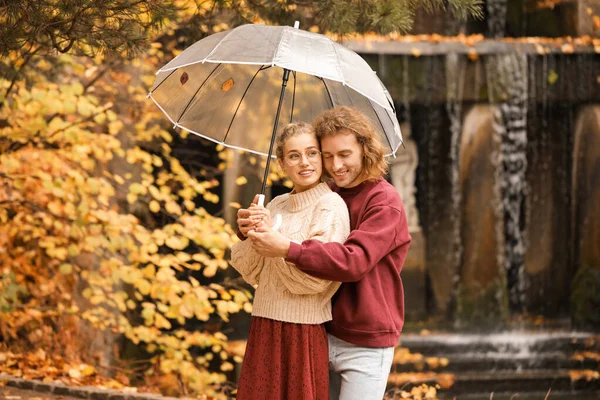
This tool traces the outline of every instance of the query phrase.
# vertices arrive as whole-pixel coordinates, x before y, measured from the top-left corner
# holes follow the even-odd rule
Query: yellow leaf
[[[113,121],[112,120],[109,124],[109,132],[111,135],[115,135],[120,132],[120,131],[123,127],[123,123],[121,121],[117,120]]]
[[[233,370],[234,367],[232,363],[229,362],[225,362],[221,364],[221,368],[220,366],[221,371],[225,371],[224,372]]]
[[[142,280],[138,280],[135,282],[138,290],[142,295],[147,295],[150,293],[151,287],[150,283],[146,280],[144,279],[140,279]]]
[[[479,55],[475,49],[471,48],[470,50],[469,48],[468,55],[467,53],[469,59],[474,62],[478,60],[479,56]]]
[[[137,182],[130,184],[130,193],[137,194],[146,194],[147,190],[146,187],[141,184]]]
[[[173,249],[181,249],[181,242],[179,238],[175,236],[170,236],[165,242],[165,244],[169,247]]]
[[[80,367],[82,375],[86,377],[94,375],[96,372],[95,368],[93,366],[84,364],[80,366]]]
[[[144,307],[141,312],[141,317],[145,320],[147,324],[152,324],[154,320],[155,311],[154,308],[148,307]]]
[[[420,57],[422,53],[418,48],[412,48],[411,50],[411,54],[415,57]]]
[[[155,315],[155,321],[154,325],[156,328],[163,329],[170,329],[171,327],[171,323],[164,317],[161,314],[157,313]]]
[[[215,275],[218,268],[219,267],[215,264],[212,264],[204,268],[203,273],[204,276],[207,277],[212,277]]]
[[[65,263],[60,265],[59,270],[61,273],[67,275],[67,274],[71,274],[73,270],[73,266],[71,264]]]
[[[184,203],[184,205],[188,211],[193,211],[195,208],[196,207],[194,202],[190,200],[185,200]]]
[[[149,204],[149,209],[154,213],[156,213],[160,211],[160,205],[156,200],[152,200]]]
[[[82,375],[81,371],[77,368],[73,368],[69,369],[68,373],[70,377],[75,379],[79,379],[83,376]]]
[[[162,167],[163,166],[163,162],[161,158],[157,156],[154,155],[152,158],[152,162],[154,166],[158,167]]]
[[[242,176],[238,177],[235,181],[237,185],[243,185],[247,183],[248,182],[246,177]]]
[[[102,113],[101,113],[99,114],[98,114],[93,118],[96,123],[101,125],[102,124],[106,121],[106,114]]]
[[[84,93],[84,89],[83,85],[79,82],[76,82],[72,84],[73,93],[78,96],[80,96]]]
[[[125,182],[123,178],[120,176],[116,174],[114,176],[114,180],[119,184],[123,184]]]
[[[173,201],[167,201],[165,205],[165,207],[166,211],[172,214],[181,215],[182,213],[181,207],[176,203]]]
[[[562,53],[571,54],[574,52],[574,48],[572,44],[568,43],[566,43],[561,46],[561,50],[564,52]]]
[[[152,279],[155,277],[156,273],[156,268],[154,264],[148,264],[143,270],[143,274],[145,278]]]

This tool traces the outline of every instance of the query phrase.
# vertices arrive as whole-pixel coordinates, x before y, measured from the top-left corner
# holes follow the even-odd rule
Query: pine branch
[[[449,6],[450,4],[450,9],[454,16],[461,20],[465,20],[471,17],[477,19],[483,19],[484,15],[483,10],[483,0],[448,0]]]

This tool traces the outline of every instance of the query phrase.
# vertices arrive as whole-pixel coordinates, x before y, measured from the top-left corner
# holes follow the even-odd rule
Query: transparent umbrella
[[[285,26],[245,25],[209,36],[192,45],[159,70],[155,82],[148,95],[177,127],[226,146],[268,156],[261,192],[264,193],[276,135],[285,124],[297,121],[311,121],[325,110],[342,105],[353,106],[368,116],[376,127],[389,155],[394,155],[403,141],[391,97],[376,74],[358,54],[322,35],[297,29],[297,22],[294,28]]]

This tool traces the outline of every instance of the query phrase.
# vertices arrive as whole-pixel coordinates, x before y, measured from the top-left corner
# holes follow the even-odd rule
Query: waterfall
[[[438,206],[438,192],[432,183],[436,182],[436,175],[439,168],[440,161],[439,156],[440,137],[441,135],[440,128],[442,116],[438,107],[433,106],[432,98],[435,90],[433,79],[428,82],[426,106],[429,108],[429,115],[426,121],[427,143],[427,179],[428,187],[426,192],[427,216],[428,233],[438,232],[440,223],[440,219],[436,217],[435,212]],[[433,68],[434,62],[432,58],[428,62],[429,77],[435,74]],[[437,253],[436,249],[432,248],[429,254],[433,255]],[[430,246],[431,241],[427,241],[427,246]]]
[[[402,105],[403,105],[406,118],[406,121],[409,126],[412,126],[410,116],[411,115],[410,108],[410,86],[409,81],[410,83],[409,70],[409,56],[402,56],[402,69],[403,73],[402,78],[403,85],[402,86]]]
[[[489,35],[495,38],[503,37],[504,36],[506,21],[507,4],[507,0],[487,0],[486,4],[487,14],[488,31]]]
[[[504,244],[503,264],[505,268],[511,308],[517,310],[523,310],[527,283],[524,267],[524,259],[526,247],[524,216],[522,212],[527,190],[526,174],[527,166],[527,112],[528,90],[527,55],[513,53],[494,56],[488,59],[488,76],[491,102],[500,102],[494,126],[495,134],[499,144],[497,158],[500,181],[498,182],[503,218],[499,221],[503,224]]]
[[[452,200],[450,217],[453,230],[453,234],[451,240],[453,240],[452,265],[453,270],[458,271],[461,263],[462,255],[461,212],[461,193],[459,180],[460,170],[460,148],[462,128],[462,111],[464,83],[466,72],[466,57],[453,53],[446,54],[446,108],[450,121],[450,125],[451,141],[450,148]],[[457,273],[454,278],[456,286],[460,277]]]

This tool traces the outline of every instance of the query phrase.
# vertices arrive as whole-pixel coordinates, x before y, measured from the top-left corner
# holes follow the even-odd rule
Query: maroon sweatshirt
[[[364,182],[353,188],[333,188],[344,200],[348,206],[351,223],[351,232],[345,243],[324,243],[314,240],[306,240],[301,244],[291,243],[287,259],[306,273],[319,278],[344,282],[332,300],[333,321],[326,323],[327,332],[342,340],[364,347],[391,347],[397,345],[404,322],[404,292],[400,275],[411,240],[404,208],[397,190],[384,179],[373,182]]]

